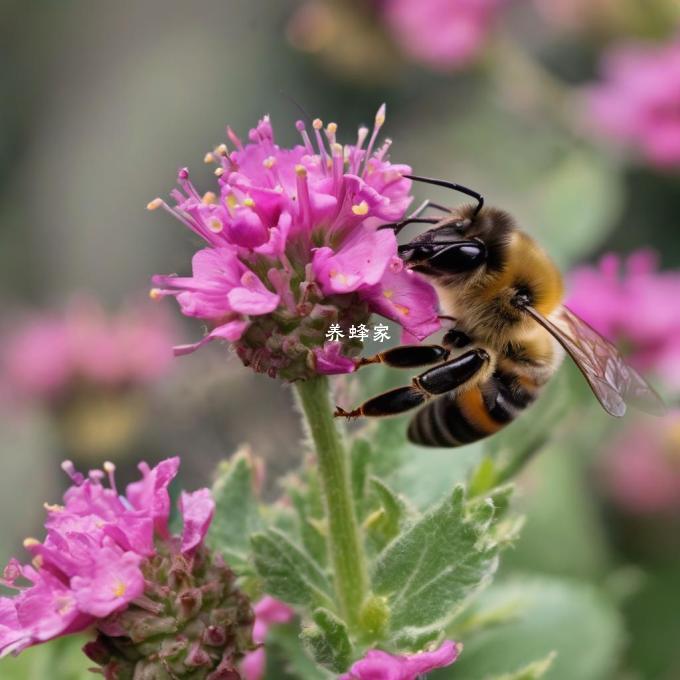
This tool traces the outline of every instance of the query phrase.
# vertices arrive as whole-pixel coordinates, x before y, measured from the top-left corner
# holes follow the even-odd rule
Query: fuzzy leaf
[[[380,479],[373,477],[369,480],[373,495],[378,499],[379,507],[365,521],[364,526],[373,543],[376,552],[383,549],[388,543],[398,535],[408,514],[413,512],[408,506],[404,498],[399,496]]]
[[[405,645],[415,645],[430,639],[459,612],[466,599],[486,583],[496,569],[499,544],[490,531],[495,509],[491,499],[475,504],[470,512],[466,513],[464,489],[459,485],[450,497],[428,512],[390,543],[377,560],[373,572],[372,582],[374,592],[385,597],[390,611],[390,627],[393,638]]]
[[[215,515],[211,525],[208,539],[210,546],[221,552],[228,564],[238,573],[244,573],[251,569],[248,560],[250,552],[249,536],[261,528],[261,521],[253,489],[253,479],[252,458],[247,449],[242,449],[229,460],[218,465],[216,480],[212,490],[216,505]]]
[[[331,589],[330,583],[320,567],[303,549],[297,546],[283,533],[275,529],[271,529],[264,533],[255,534],[251,539],[253,550],[256,570],[263,580],[265,591],[287,603],[311,606],[332,606]]]
[[[347,668],[352,657],[352,647],[347,626],[341,619],[327,609],[316,609],[312,616],[314,623],[304,628],[301,635],[301,639],[318,664],[334,672],[342,672]]]
[[[273,626],[268,632],[266,648],[266,654],[267,666],[264,680],[331,680],[337,678],[337,674],[332,674],[325,669],[319,667],[310,656],[304,646],[300,644],[299,629],[297,625],[290,624]]]

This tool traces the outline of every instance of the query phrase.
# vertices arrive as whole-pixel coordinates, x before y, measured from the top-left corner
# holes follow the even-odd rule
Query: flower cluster
[[[288,149],[277,146],[268,116],[261,120],[245,144],[228,128],[227,133],[234,150],[222,143],[205,160],[217,162],[218,192],[198,193],[185,168],[178,173],[179,188],[173,192],[175,208],[156,198],[148,208],[164,207],[208,244],[193,256],[192,276],[155,276],[152,298],[174,295],[185,315],[206,320],[212,329],[200,342],[175,349],[177,353],[189,352],[216,338],[231,341],[243,362],[258,371],[291,380],[308,378],[315,373],[345,373],[354,370],[360,342],[324,343],[324,335],[330,323],[362,324],[375,312],[393,320],[420,340],[439,328],[434,290],[414,273],[406,270],[397,254],[397,241],[391,229],[379,230],[379,225],[401,219],[410,201],[409,166],[392,164],[387,158],[390,141],[377,148],[377,137],[384,120],[384,107],[379,108],[372,133],[361,127],[355,144],[343,146],[336,141],[337,124],[331,123],[324,129],[320,119],[313,122],[311,135],[302,122],[296,123],[303,143]]]
[[[676,38],[672,43],[660,46],[631,45],[614,49],[606,56],[603,66],[604,81],[593,88],[590,94],[590,109],[597,125],[604,133],[639,150],[648,161],[662,167],[677,166],[680,162],[680,39]]]
[[[99,638],[85,647],[86,654],[105,668],[106,677],[115,680],[136,677],[167,677],[226,678],[245,651],[251,648],[250,635],[254,617],[248,601],[234,586],[234,576],[222,560],[203,545],[215,506],[208,488],[180,495],[179,507],[185,524],[181,535],[171,536],[168,527],[170,504],[168,487],[178,470],[179,458],[164,460],[153,469],[141,463],[142,480],[128,485],[125,495],[118,495],[112,463],[104,466],[105,471],[91,471],[87,479],[67,461],[63,466],[73,483],[64,496],[64,506],[47,506],[46,540],[27,539],[24,544],[34,559],[31,565],[22,565],[14,558],[4,570],[2,584],[19,591],[14,597],[0,597],[0,655],[5,655],[48,640],[95,626]],[[102,483],[108,474],[109,489]]]
[[[434,670],[448,666],[456,660],[462,648],[462,644],[447,640],[437,650],[420,652],[412,655],[402,656],[392,655],[381,650],[371,650],[360,660],[353,664],[347,673],[341,676],[339,680],[414,680]]]
[[[112,315],[107,315],[95,300],[82,297],[74,300],[62,313],[43,313],[16,320],[14,329],[5,334],[0,362],[4,387],[11,401],[40,400],[61,401],[73,390],[86,386],[112,390],[146,384],[155,380],[168,370],[172,359],[170,348],[175,335],[169,318],[158,310],[141,305],[129,306]]]
[[[658,272],[654,254],[648,251],[638,251],[623,261],[615,254],[604,255],[597,268],[583,267],[574,271],[570,277],[568,306],[603,335],[621,346],[634,366],[643,371],[654,371],[672,388],[680,387],[680,317],[677,313],[680,290],[680,271]]]
[[[443,70],[465,66],[477,56],[482,48],[493,23],[504,0],[421,0],[417,3],[410,0],[384,0],[380,4],[380,10],[395,41],[407,56],[432,68]]]

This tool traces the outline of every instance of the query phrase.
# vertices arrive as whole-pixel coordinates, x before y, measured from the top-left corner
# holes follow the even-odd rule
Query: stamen
[[[365,159],[364,171],[362,174],[362,178],[366,172],[373,148],[379,132],[385,121],[386,105],[383,103],[376,114],[374,128],[369,142],[367,147]]]
[[[226,131],[227,135],[230,140],[239,150],[243,150],[243,145],[241,141],[238,137],[233,131],[230,126],[227,126]]]
[[[72,461],[68,460],[64,460],[61,465],[62,470],[65,472],[76,486],[79,486],[83,484],[85,480],[84,476],[79,472],[76,469]]]
[[[152,288],[149,292],[149,298],[154,301],[156,301],[160,300],[163,296],[163,295],[162,291],[158,288]]]
[[[248,197],[243,200],[243,206],[250,208],[252,208],[255,206],[255,202],[252,198]]]
[[[31,537],[28,537],[24,539],[23,543],[23,547],[27,549],[40,545],[40,541],[36,539]]]
[[[327,125],[326,129],[326,133],[329,143],[332,147],[336,142],[337,123],[332,122]]]
[[[203,196],[202,202],[207,205],[217,204],[217,197],[215,193],[210,191],[207,191]]]
[[[227,144],[222,143],[215,149],[215,153],[220,156],[224,157],[228,156],[228,149],[226,145]]]
[[[50,504],[46,502],[43,505],[44,509],[49,512],[63,512],[65,508],[61,505],[55,504]]]
[[[147,210],[152,211],[157,209],[163,205],[164,202],[159,196],[151,201],[147,204]]]
[[[111,489],[118,495],[115,479],[115,472],[116,468],[115,464],[109,461],[105,461],[103,465],[103,470],[107,473]]]
[[[214,233],[219,233],[223,230],[224,226],[222,222],[218,217],[212,215],[207,221],[208,228]]]
[[[308,154],[311,156],[315,155],[315,154],[311,140],[306,130],[304,122],[299,119],[296,123],[296,128],[302,137],[305,148]]]
[[[299,218],[307,229],[311,223],[311,208],[308,184],[307,183],[307,171],[305,167],[301,165],[296,165],[295,169],[297,180],[296,178]]]
[[[359,216],[363,216],[367,214],[369,210],[369,204],[365,201],[361,201],[360,203],[352,206],[352,210],[353,214]]]
[[[219,167],[215,169],[214,173],[217,177],[221,177],[225,174],[225,170],[224,167]]]
[[[207,152],[204,157],[203,161],[207,164],[211,163],[216,162],[216,159],[213,153],[214,152]]]
[[[321,119],[318,118],[313,121],[313,125],[315,132],[315,136],[319,150],[320,155],[322,160],[322,168],[326,169],[328,166],[328,156],[323,138],[321,134],[321,130],[323,127],[323,123]]]

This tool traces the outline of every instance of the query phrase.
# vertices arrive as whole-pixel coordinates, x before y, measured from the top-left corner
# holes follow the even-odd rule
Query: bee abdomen
[[[417,412],[409,425],[408,438],[414,443],[426,446],[441,447],[457,447],[478,441],[496,432],[514,419],[535,398],[537,391],[530,390],[515,384],[514,378],[497,373],[493,374],[486,382],[471,389],[458,393],[445,394],[429,403]]]

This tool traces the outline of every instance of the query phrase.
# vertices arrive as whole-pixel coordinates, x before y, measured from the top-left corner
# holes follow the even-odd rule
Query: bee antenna
[[[462,185],[455,183],[443,180],[412,175],[405,174],[402,176],[415,181],[417,181],[447,188],[464,194],[476,199],[477,205],[474,212],[473,217],[477,216],[484,204],[484,199],[482,195]]]
[[[279,92],[281,96],[288,100],[291,103],[299,110],[310,126],[312,125],[312,119],[310,115],[300,103],[291,95],[282,89]]]

